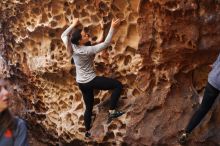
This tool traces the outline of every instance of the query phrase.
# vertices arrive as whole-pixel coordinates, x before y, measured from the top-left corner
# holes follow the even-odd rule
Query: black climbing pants
[[[104,90],[113,90],[111,97],[110,106],[110,110],[111,110],[115,109],[119,98],[123,87],[121,83],[118,81],[114,79],[103,77],[97,76],[91,81],[87,83],[78,83],[80,89],[83,95],[83,97],[86,108],[84,115],[84,121],[87,132],[91,127],[91,120],[93,107],[94,99],[93,89]]]
[[[215,100],[218,96],[219,94],[219,90],[218,90],[211,85],[212,84],[207,83],[204,94],[202,102],[198,110],[195,112],[187,126],[185,130],[187,133],[191,133],[193,129],[197,126],[204,117],[208,111],[209,111],[213,104]]]

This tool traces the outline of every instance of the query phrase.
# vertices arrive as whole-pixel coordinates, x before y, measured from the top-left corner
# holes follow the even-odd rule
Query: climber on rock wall
[[[0,146],[27,146],[29,145],[27,139],[27,128],[25,122],[21,119],[17,117],[14,117],[9,110],[10,102],[10,96],[11,94],[9,90],[9,84],[5,81],[1,79],[0,80]]]
[[[204,117],[208,111],[209,111],[213,104],[216,98],[218,97],[220,89],[220,69],[219,71],[220,65],[220,54],[217,59],[212,66],[212,69],[208,76],[208,82],[205,88],[205,90],[202,102],[199,108],[194,114],[188,124],[181,136],[179,138],[179,143],[181,144],[185,144],[187,140],[189,135],[193,130],[200,122]]]
[[[64,44],[67,49],[68,55],[73,58],[76,69],[76,80],[78,84],[80,90],[81,90],[86,108],[84,115],[84,121],[86,129],[85,136],[90,138],[91,134],[90,132],[91,126],[91,120],[94,100],[94,96],[93,89],[104,90],[113,90],[111,97],[109,114],[108,115],[108,121],[118,117],[125,113],[117,110],[116,111],[116,106],[121,93],[123,87],[121,83],[114,79],[100,76],[96,76],[93,66],[94,57],[96,53],[98,53],[110,45],[111,40],[114,32],[117,27],[121,24],[119,19],[112,19],[111,27],[106,38],[104,42],[98,44],[94,44],[90,35],[87,31],[76,28],[74,28],[78,23],[80,19],[75,18],[70,26],[62,33],[61,38]]]

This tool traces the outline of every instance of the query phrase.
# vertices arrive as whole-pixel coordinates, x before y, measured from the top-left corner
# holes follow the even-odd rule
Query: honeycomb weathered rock
[[[101,23],[104,23],[104,32],[107,34],[112,17],[121,17],[122,23],[114,36],[110,47],[97,55],[94,62],[97,74],[116,78],[124,84],[124,90],[118,106],[127,112],[124,115],[110,124],[106,124],[107,110],[106,102],[110,92],[96,92],[94,112],[95,119],[93,125],[92,131],[96,136],[96,142],[88,141],[88,144],[101,143],[108,145],[118,145],[122,144],[133,145],[177,145],[176,137],[186,124],[195,108],[198,102],[198,94],[202,94],[203,89],[207,81],[207,74],[210,69],[208,65],[214,61],[219,51],[218,46],[220,42],[219,35],[220,28],[218,24],[220,20],[220,3],[216,0],[127,0],[53,0],[49,1],[41,0],[2,0],[0,8],[0,47],[1,55],[0,60],[1,76],[7,77],[14,81],[16,92],[25,102],[26,116],[32,133],[37,136],[40,140],[54,145],[60,141],[66,143],[73,142],[78,144],[85,142],[84,135],[83,114],[85,107],[75,79],[74,68],[67,57],[67,52],[60,38],[61,34],[70,23],[74,17],[78,17],[82,27],[88,27],[92,34],[97,37],[101,34]],[[191,145],[203,145],[199,142],[210,145],[220,144],[218,130],[209,130],[217,127],[219,122],[217,109],[207,117],[202,126],[196,130]]]

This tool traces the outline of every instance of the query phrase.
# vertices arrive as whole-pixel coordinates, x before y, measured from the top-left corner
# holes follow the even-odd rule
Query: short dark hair
[[[79,45],[79,41],[82,37],[81,32],[83,30],[79,29],[77,29],[72,33],[71,42],[73,44]]]

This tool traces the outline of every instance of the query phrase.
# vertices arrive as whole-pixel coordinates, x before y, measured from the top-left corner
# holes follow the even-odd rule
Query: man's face
[[[88,33],[86,33],[83,29],[81,32],[81,37],[82,35],[81,41],[84,43],[88,42],[90,38]]]
[[[10,97],[9,99],[10,93],[8,89],[8,83],[3,81],[0,81],[0,112],[1,112],[8,108],[10,99]]]

